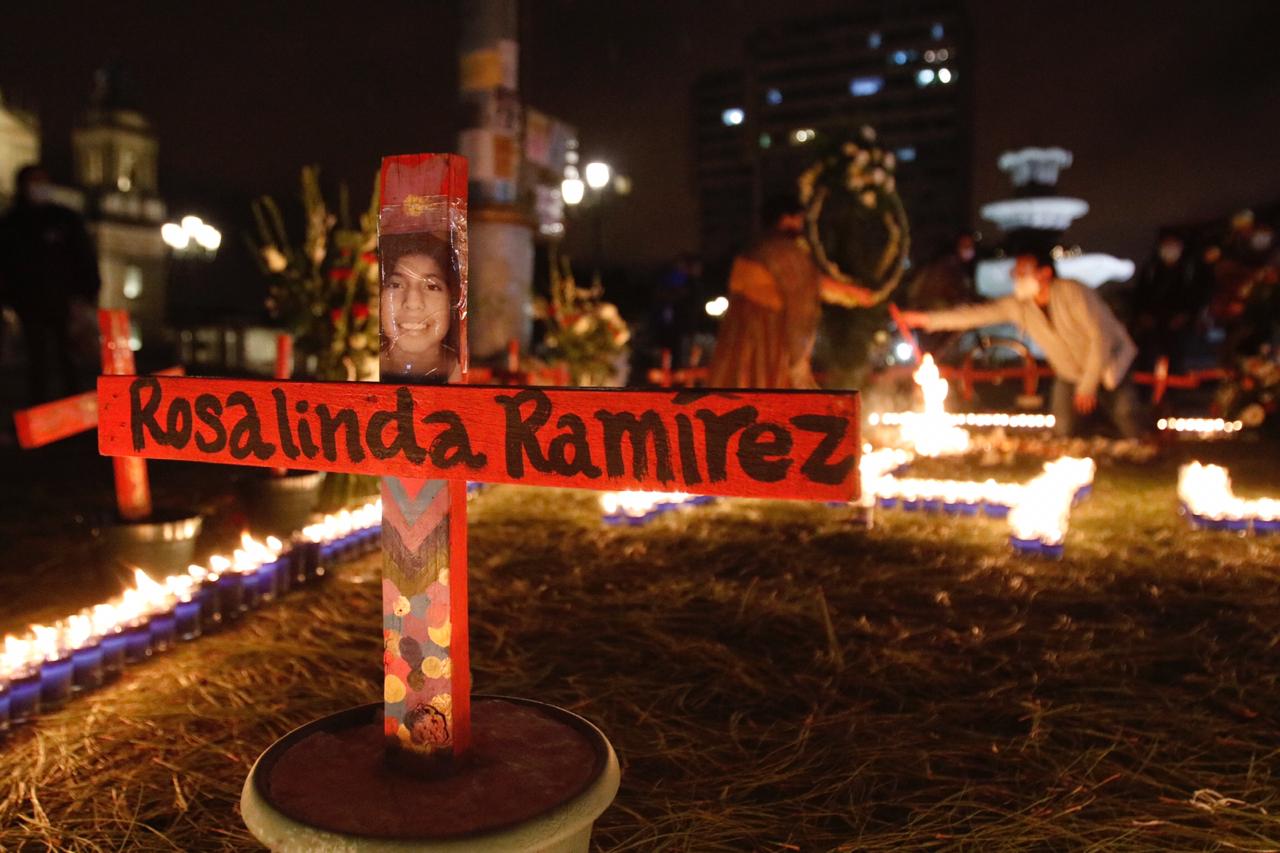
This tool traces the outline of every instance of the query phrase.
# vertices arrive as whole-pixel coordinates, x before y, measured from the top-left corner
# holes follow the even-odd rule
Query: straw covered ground
[[[1008,553],[1001,523],[888,513],[871,532],[853,528],[844,511],[824,506],[740,501],[691,510],[636,529],[603,528],[593,494],[496,487],[473,501],[471,537],[474,678],[477,690],[558,702],[594,720],[610,735],[623,761],[623,789],[597,825],[595,842],[600,850],[1280,850],[1280,542],[1185,531],[1173,511],[1177,462],[1192,457],[1228,460],[1242,492],[1280,491],[1280,456],[1273,445],[1241,444],[1182,449],[1152,465],[1104,467],[1092,497],[1076,511],[1063,563],[1033,562]],[[0,849],[155,850],[252,849],[236,810],[241,785],[252,760],[278,735],[317,716],[379,697],[380,652],[376,562],[368,559],[319,589],[303,591],[227,630],[128,671],[121,681],[15,732],[0,749]],[[1027,476],[1031,466],[990,475]]]

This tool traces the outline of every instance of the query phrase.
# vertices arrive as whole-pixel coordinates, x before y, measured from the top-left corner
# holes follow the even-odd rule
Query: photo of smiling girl
[[[447,240],[433,234],[419,233],[384,234],[380,240],[382,281],[381,296],[381,374],[384,381],[440,383],[458,381],[460,377],[459,353],[458,278]]]

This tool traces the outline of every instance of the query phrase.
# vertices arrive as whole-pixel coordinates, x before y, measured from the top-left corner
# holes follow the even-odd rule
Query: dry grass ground
[[[476,689],[554,701],[593,719],[610,735],[624,764],[623,787],[594,836],[601,850],[1280,850],[1280,542],[1185,531],[1173,512],[1176,463],[1188,448],[1153,466],[1103,468],[1091,499],[1077,510],[1062,563],[1031,562],[1008,553],[1000,522],[888,513],[873,531],[854,530],[841,510],[800,504],[731,502],[674,515],[639,529],[604,528],[591,494],[494,488],[474,501],[471,527],[473,651]],[[0,849],[187,850],[252,848],[235,805],[249,764],[275,737],[316,716],[378,697],[379,606],[370,559],[225,631],[129,670],[121,681],[17,731],[0,748]],[[1239,444],[1196,449],[1199,458],[1228,460],[1243,491],[1280,491],[1280,463],[1275,446]],[[53,549],[41,565],[66,559]]]

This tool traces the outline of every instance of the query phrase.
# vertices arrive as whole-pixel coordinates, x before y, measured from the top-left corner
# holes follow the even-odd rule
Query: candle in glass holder
[[[220,555],[214,555],[209,558],[209,564],[216,581],[216,588],[218,599],[218,609],[221,615],[221,624],[238,620],[247,609],[245,602],[245,581],[241,574],[232,570],[231,562]]]
[[[19,725],[40,713],[41,684],[38,664],[33,663],[32,658],[35,653],[30,641],[10,636],[5,636],[3,652],[0,656],[0,678],[7,674],[9,685],[8,694],[10,725]]]
[[[0,739],[8,732],[10,725],[10,699],[8,675],[0,671]]]
[[[143,662],[152,655],[152,636],[148,619],[141,619],[123,627],[122,633],[124,639],[125,659],[126,664],[135,664]]]
[[[72,691],[72,664],[71,657],[61,645],[59,629],[55,626],[33,625],[31,629],[32,638],[30,642],[40,662],[41,709],[45,710],[59,708],[69,699]]]
[[[218,575],[198,565],[193,564],[188,567],[187,575],[193,579],[197,586],[195,597],[200,606],[200,618],[202,634],[214,631],[221,626],[222,616],[218,592]]]
[[[102,643],[95,635],[91,616],[83,613],[69,616],[63,626],[63,641],[65,646],[71,650],[72,678],[72,691],[78,693],[95,689],[103,684],[104,679]]]

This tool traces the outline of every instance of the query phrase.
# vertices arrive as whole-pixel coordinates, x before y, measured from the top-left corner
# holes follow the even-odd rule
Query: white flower
[[[876,195],[874,191],[870,190],[865,190],[860,197],[862,203],[865,207],[872,208],[876,207]]]
[[[584,335],[590,331],[592,325],[590,317],[583,315],[573,324],[572,331],[579,335]]]
[[[262,255],[264,262],[271,273],[279,273],[286,269],[288,264],[287,260],[283,253],[273,245],[262,248]]]
[[[605,302],[598,307],[597,312],[600,318],[608,322],[611,322],[620,320],[619,312],[614,304]]]

